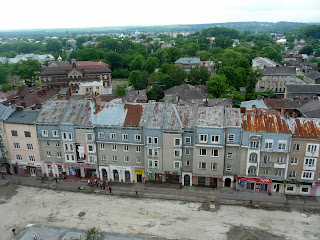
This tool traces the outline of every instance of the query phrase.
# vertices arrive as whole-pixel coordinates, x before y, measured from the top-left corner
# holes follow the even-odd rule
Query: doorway
[[[106,169],[102,169],[102,174],[103,180],[107,179],[108,181],[108,175]]]
[[[230,178],[226,178],[225,181],[225,187],[231,187],[231,179]]]
[[[281,192],[281,185],[279,183],[275,183],[273,187],[273,192],[279,192],[277,193]]]
[[[131,182],[130,176],[130,172],[129,171],[125,171],[125,182]]]
[[[137,175],[137,182],[142,182],[142,175]]]
[[[113,170],[114,180],[115,182],[119,182],[119,174],[117,170]]]
[[[36,176],[36,168],[30,168],[30,175],[32,176]]]
[[[247,190],[254,190],[255,184],[255,182],[247,182]]]
[[[189,175],[185,175],[184,178],[184,185],[186,186],[190,186],[190,176]]]
[[[210,177],[210,187],[217,188],[217,178]]]

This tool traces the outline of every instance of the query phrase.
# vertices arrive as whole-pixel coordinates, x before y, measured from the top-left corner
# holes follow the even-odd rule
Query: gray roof
[[[282,66],[279,66],[275,67],[268,67],[260,71],[264,74],[262,75],[281,75],[285,76],[287,75],[291,75],[295,76],[296,74],[296,69],[294,67]]]
[[[20,124],[33,125],[38,117],[39,113],[39,111],[32,110],[34,111],[17,111],[11,114],[11,115],[8,119],[3,122],[7,123]]]
[[[320,94],[320,84],[286,84],[287,89],[287,93],[313,93]]]
[[[131,91],[127,91],[125,96],[124,96],[123,100],[127,102],[146,101],[148,101],[148,96],[147,98],[146,90],[129,90]]]
[[[308,77],[314,80],[320,79],[320,73],[318,72],[312,72],[314,73],[310,73],[306,75]]]
[[[244,107],[248,110],[253,109],[253,105],[255,105],[257,109],[258,108],[268,109],[268,108],[262,99],[258,100],[254,100],[246,101],[241,102],[241,106],[239,107]]]
[[[0,107],[0,119],[4,120],[8,119],[8,118],[11,114],[14,111],[12,107],[8,107],[1,104]]]
[[[200,57],[189,57],[185,58],[181,58],[176,61],[175,60],[175,64],[199,64],[200,66]]]
[[[320,100],[312,100],[305,104],[301,107],[299,109],[306,117],[315,118],[320,118]]]

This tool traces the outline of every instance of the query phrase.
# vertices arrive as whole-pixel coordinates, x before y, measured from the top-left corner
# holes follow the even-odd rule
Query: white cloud
[[[302,2],[297,0],[269,0],[265,1],[259,0],[230,0],[220,1],[204,0],[200,1],[164,0],[160,1],[138,0],[134,1],[130,0],[120,0],[116,1],[100,0],[85,1],[81,0],[74,1],[66,0],[45,1],[41,0],[13,0],[1,2],[1,16],[0,29],[24,29],[47,28],[60,28],[83,27],[106,26],[143,25],[191,24],[248,21],[288,21],[311,22],[320,22],[320,15],[318,11],[320,8],[320,0],[306,0]]]

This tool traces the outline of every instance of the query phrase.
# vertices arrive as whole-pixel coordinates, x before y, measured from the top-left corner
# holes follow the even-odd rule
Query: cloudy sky
[[[198,1],[190,0],[163,0],[159,1],[141,0],[55,0],[48,1],[44,0],[4,0],[1,4],[1,9],[0,14],[1,18],[0,25],[0,30],[15,29],[69,28],[82,27],[117,26],[140,25],[159,25],[182,24],[216,23],[242,21],[263,21],[274,22],[283,21],[306,22],[320,22],[320,0],[208,0],[202,0]]]

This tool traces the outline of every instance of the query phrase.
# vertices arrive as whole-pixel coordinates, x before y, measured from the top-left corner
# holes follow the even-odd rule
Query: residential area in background
[[[27,38],[0,38],[0,81],[2,89],[0,96],[0,129],[1,173],[33,177],[64,178],[98,178],[105,181],[136,183],[140,182],[175,183],[184,186],[193,186],[217,188],[234,188],[240,191],[260,192],[312,196],[320,196],[320,164],[318,163],[320,142],[320,65],[320,25],[301,26],[295,33],[257,33],[220,27],[210,27],[197,32],[165,32],[157,34],[146,32],[51,37],[39,36]]]

